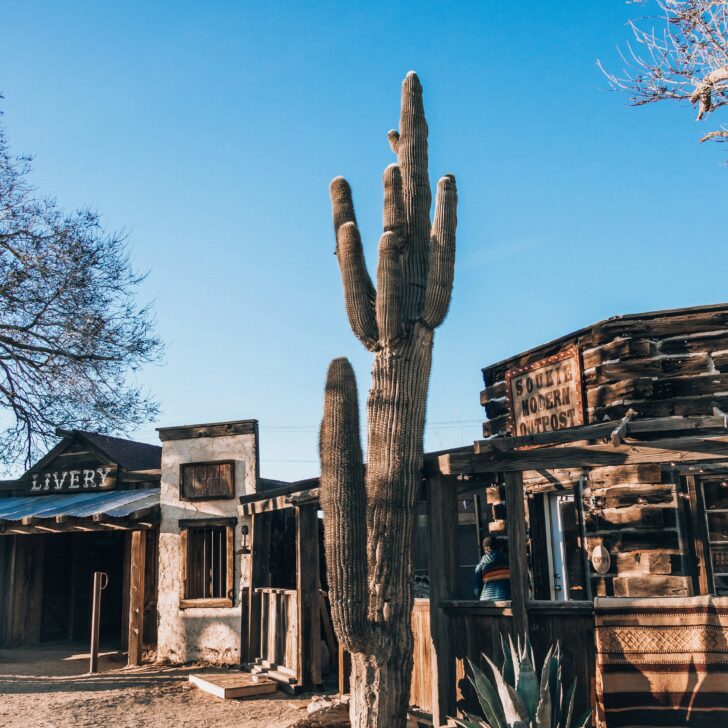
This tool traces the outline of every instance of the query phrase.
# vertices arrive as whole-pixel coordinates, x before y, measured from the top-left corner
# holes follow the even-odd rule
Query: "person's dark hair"
[[[503,551],[503,544],[501,539],[495,536],[489,536],[484,538],[482,544],[483,550],[489,549],[493,551]]]

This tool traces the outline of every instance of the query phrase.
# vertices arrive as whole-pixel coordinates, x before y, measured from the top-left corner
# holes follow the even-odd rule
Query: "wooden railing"
[[[267,587],[254,589],[254,598],[260,601],[260,618],[259,655],[261,660],[285,669],[294,675],[298,675],[298,660],[297,591]]]

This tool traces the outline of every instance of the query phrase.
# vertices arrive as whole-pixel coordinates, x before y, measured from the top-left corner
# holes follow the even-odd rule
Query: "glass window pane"
[[[573,498],[568,500],[561,498],[560,503],[563,542],[564,546],[565,564],[569,600],[581,600],[586,599],[586,592],[582,554],[579,545],[579,527],[578,516]]]
[[[728,479],[703,482],[705,504],[706,510],[723,509],[728,509]]]
[[[707,512],[707,516],[709,539],[712,542],[728,542],[728,513],[715,513]]]

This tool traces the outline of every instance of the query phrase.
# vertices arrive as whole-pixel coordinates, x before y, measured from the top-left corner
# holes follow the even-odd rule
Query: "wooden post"
[[[128,666],[141,666],[143,645],[144,587],[146,564],[146,530],[134,530],[132,534],[131,546],[129,611],[128,630]]]
[[[321,665],[319,583],[318,504],[308,504],[296,507],[296,555],[298,646],[298,679],[304,690],[309,690],[321,685]]]
[[[261,513],[251,515],[250,537],[251,551],[249,559],[250,567],[248,594],[248,623],[246,627],[248,631],[248,637],[247,641],[248,649],[247,661],[252,664],[256,657],[260,657],[261,643],[261,609],[260,598],[255,593],[255,589],[269,585],[270,571],[270,551],[271,513]]]
[[[511,582],[511,601],[514,641],[518,639],[522,640],[528,636],[528,617],[526,604],[529,598],[529,583],[527,553],[526,524],[523,481],[521,472],[505,472],[506,524]]]
[[[122,580],[122,613],[121,636],[121,646],[122,650],[128,650],[129,619],[130,611],[130,595],[131,587],[130,578],[131,556],[132,531],[128,531],[124,533],[123,557]]]
[[[429,477],[426,486],[430,560],[429,567],[430,595],[430,612],[432,691],[432,713],[434,726],[443,726],[448,724],[448,715],[455,715],[456,705],[455,665],[449,621],[440,606],[440,602],[457,597],[456,591],[458,555],[457,539],[458,535],[456,479],[436,474]]]
[[[692,536],[694,556],[692,567],[697,573],[692,575],[694,585],[697,585],[699,595],[708,595],[714,592],[713,586],[712,565],[706,555],[706,547],[707,537],[705,519],[705,506],[702,496],[702,490],[695,476],[689,475],[684,477],[688,495],[690,520],[688,522],[688,534]],[[678,492],[678,483],[675,487]]]
[[[96,571],[93,578],[91,631],[90,648],[89,673],[98,673],[99,634],[100,624],[101,593],[108,585],[108,575],[104,572]]]

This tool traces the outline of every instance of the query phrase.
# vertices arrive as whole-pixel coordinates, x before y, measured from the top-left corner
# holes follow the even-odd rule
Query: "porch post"
[[[318,504],[308,504],[295,507],[296,515],[296,557],[298,644],[298,664],[299,682],[306,691],[321,684],[320,604],[319,595],[319,571]]]
[[[506,525],[511,583],[511,602],[514,639],[524,639],[528,634],[528,619],[526,603],[529,597],[529,582],[527,556],[526,519],[524,501],[524,493],[522,472],[505,472]]]
[[[147,534],[145,530],[134,530],[131,534],[130,586],[128,630],[128,666],[140,666],[142,661],[143,639],[144,604],[146,562],[146,538]]]
[[[455,716],[455,669],[449,620],[440,607],[441,602],[455,597],[458,558],[457,547],[457,481],[437,473],[428,477],[426,488],[429,540],[429,588],[431,649],[432,699],[432,709],[433,727],[447,726],[448,716]]]

